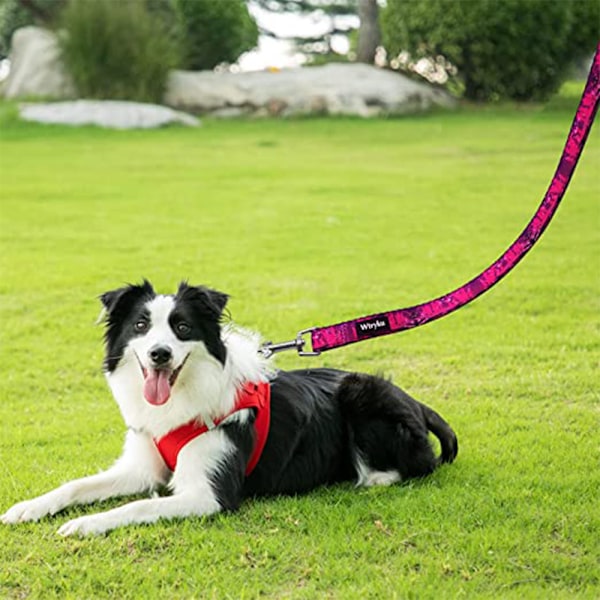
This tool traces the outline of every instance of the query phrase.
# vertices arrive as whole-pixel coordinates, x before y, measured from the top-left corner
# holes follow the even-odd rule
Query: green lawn
[[[12,105],[0,105],[0,310],[0,421],[0,514],[15,502],[44,492],[65,481],[106,467],[119,455],[124,429],[101,373],[102,331],[95,326],[101,292],[147,276],[160,291],[171,292],[183,277],[230,292],[232,319],[277,341],[290,338],[299,329],[420,302],[453,289],[485,268],[512,242],[536,209],[556,166],[575,109],[574,99],[567,94],[545,108],[499,107],[392,120],[207,121],[197,130],[174,128],[151,132],[117,132],[15,123]],[[99,509],[78,508],[36,524],[0,528],[0,598],[417,598],[597,598],[600,594],[599,426],[600,288],[600,136],[597,123],[563,205],[538,246],[506,281],[467,308],[426,327],[309,358],[283,355],[277,363],[284,368],[327,365],[389,374],[410,393],[439,411],[457,430],[460,446],[458,460],[425,480],[384,489],[354,490],[351,485],[319,490],[305,497],[269,499],[245,504],[237,514],[126,528],[95,539],[62,539],[54,532],[70,517]]]

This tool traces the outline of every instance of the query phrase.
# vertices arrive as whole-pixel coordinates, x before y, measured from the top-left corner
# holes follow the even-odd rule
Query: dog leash
[[[362,317],[327,326],[302,329],[293,340],[279,343],[266,343],[261,348],[262,354],[267,357],[279,352],[295,349],[300,356],[315,356],[329,350],[365,340],[414,328],[452,313],[489,290],[514,268],[539,239],[552,219],[565,193],[582,152],[596,114],[600,97],[600,44],[598,44],[592,63],[586,85],[554,176],[546,193],[534,216],[520,235],[506,251],[491,265],[477,276],[452,292],[418,305]],[[312,351],[305,350],[306,336],[310,336]]]

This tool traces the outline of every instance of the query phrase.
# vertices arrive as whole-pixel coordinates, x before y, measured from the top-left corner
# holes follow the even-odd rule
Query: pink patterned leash
[[[600,44],[598,44],[586,85],[559,163],[549,188],[534,216],[521,234],[507,250],[489,267],[476,277],[450,293],[416,306],[370,315],[324,327],[318,327],[302,330],[294,340],[277,344],[266,343],[261,350],[267,356],[287,349],[296,349],[301,356],[313,356],[325,351],[368,339],[414,328],[447,315],[470,302],[487,291],[512,270],[539,239],[554,215],[564,195],[582,152],[597,111],[600,95]],[[310,334],[312,351],[304,351],[306,334]]]

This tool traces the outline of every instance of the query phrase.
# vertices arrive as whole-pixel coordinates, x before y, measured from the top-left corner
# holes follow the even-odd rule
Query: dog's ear
[[[186,281],[182,281],[179,286],[176,298],[181,300],[185,299],[194,301],[199,306],[206,312],[210,313],[214,317],[220,319],[222,315],[229,298],[225,293],[202,286],[190,286]]]
[[[204,288],[209,298],[209,301],[215,306],[221,316],[229,299],[228,295],[222,292],[215,290]]]
[[[99,296],[99,298],[103,306],[103,311],[110,314],[122,296],[127,290],[127,288],[120,288],[115,290],[105,292]]]
[[[133,296],[137,297],[146,296],[150,298],[155,296],[156,294],[150,282],[145,279],[141,285],[129,285],[110,291],[105,292],[98,297],[101,302],[103,307],[97,322],[102,322],[107,315],[109,316],[115,311],[117,307],[126,296]]]

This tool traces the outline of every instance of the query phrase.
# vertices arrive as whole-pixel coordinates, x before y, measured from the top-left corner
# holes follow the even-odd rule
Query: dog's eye
[[[176,332],[179,334],[184,336],[189,334],[191,331],[191,327],[188,323],[184,322],[178,322],[176,326]]]
[[[145,333],[148,329],[149,325],[148,321],[143,320],[139,320],[134,324],[134,328],[136,332],[141,333]]]

